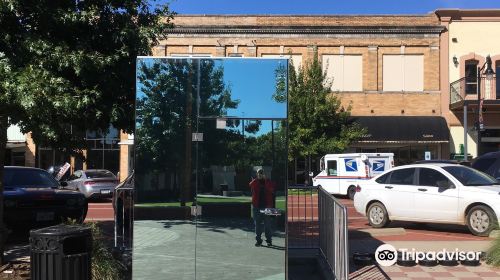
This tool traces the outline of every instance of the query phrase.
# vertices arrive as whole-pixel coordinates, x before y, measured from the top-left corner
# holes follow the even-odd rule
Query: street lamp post
[[[481,130],[483,130],[482,106],[481,97],[481,73],[484,69],[484,73],[486,80],[491,81],[495,73],[492,68],[492,61],[490,55],[488,55],[485,62],[482,67],[478,67],[477,76],[477,98],[478,112],[477,117],[478,115],[477,126],[477,156],[481,156]]]

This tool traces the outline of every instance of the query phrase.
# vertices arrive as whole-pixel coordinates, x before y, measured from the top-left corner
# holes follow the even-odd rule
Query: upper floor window
[[[362,91],[362,55],[322,55],[322,64],[323,72],[325,72],[329,83],[331,83],[331,91]]]
[[[466,60],[465,63],[465,90],[466,94],[477,94],[477,77],[478,61],[476,60]]]
[[[383,55],[383,91],[423,91],[424,86],[424,70],[423,55]]]

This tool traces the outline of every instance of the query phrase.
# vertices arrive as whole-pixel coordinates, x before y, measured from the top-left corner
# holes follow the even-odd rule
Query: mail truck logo
[[[372,170],[375,171],[383,171],[385,170],[384,166],[385,168],[385,162],[383,161],[373,161],[372,166]]]
[[[355,159],[345,159],[345,163],[346,171],[351,172],[353,172],[358,171],[357,164]]]

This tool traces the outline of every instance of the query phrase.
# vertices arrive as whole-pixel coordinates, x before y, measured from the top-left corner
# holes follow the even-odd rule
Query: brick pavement
[[[388,267],[382,267],[383,270],[391,280],[423,280],[427,279],[448,280],[489,280],[500,279],[500,268],[494,268],[483,263],[481,266],[471,267],[473,266],[462,266],[446,267],[442,266],[428,267],[420,266],[408,267],[404,267],[396,265]]]

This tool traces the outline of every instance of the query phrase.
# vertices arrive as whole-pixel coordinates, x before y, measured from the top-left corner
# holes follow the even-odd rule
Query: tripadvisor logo
[[[380,246],[376,250],[375,254],[375,258],[378,263],[382,266],[391,266],[395,264],[397,260],[397,253],[396,248],[389,244],[384,244]]]
[[[469,251],[460,251],[457,247],[454,251],[450,251],[443,249],[440,251],[429,251],[425,252],[414,249],[409,250],[404,248],[397,250],[392,245],[388,244],[383,244],[377,248],[375,254],[375,258],[378,263],[382,266],[390,266],[395,264],[398,259],[398,254],[402,261],[413,260],[418,264],[419,262],[425,260],[436,261],[446,261],[450,260],[463,261],[480,261],[481,256],[481,252]]]

